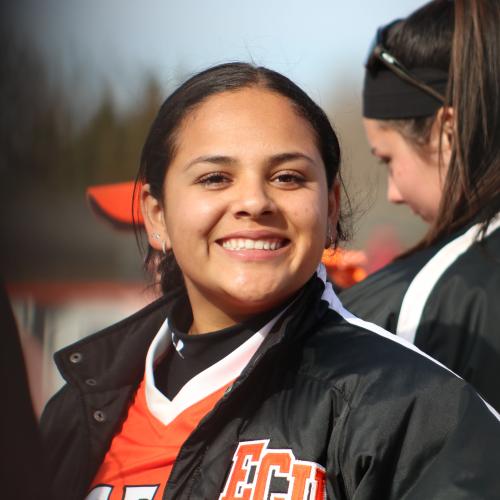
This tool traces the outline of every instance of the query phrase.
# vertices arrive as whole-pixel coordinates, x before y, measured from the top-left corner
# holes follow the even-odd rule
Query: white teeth
[[[262,240],[242,239],[236,239],[223,240],[222,246],[226,249],[234,251],[237,250],[275,250],[281,248],[284,244],[283,240]]]

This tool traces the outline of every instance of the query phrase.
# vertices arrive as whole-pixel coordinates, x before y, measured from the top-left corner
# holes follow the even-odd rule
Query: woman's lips
[[[276,257],[286,252],[291,240],[285,238],[277,237],[274,235],[271,237],[237,237],[233,236],[220,239],[217,242],[227,254],[240,259],[247,260],[264,260]]]
[[[227,239],[223,239],[221,244],[224,248],[231,251],[246,250],[257,250],[274,251],[288,244],[289,240],[281,238],[261,238],[257,239],[245,238],[231,238]]]

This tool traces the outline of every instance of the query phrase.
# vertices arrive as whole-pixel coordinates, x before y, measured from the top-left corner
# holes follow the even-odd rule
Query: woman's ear
[[[441,107],[438,111],[432,126],[429,141],[429,151],[433,162],[439,170],[441,184],[444,185],[453,150],[455,125],[454,112],[453,108],[449,107]]]
[[[340,213],[340,183],[337,178],[334,183],[328,194],[328,212],[327,235],[327,241],[325,247],[326,249],[336,243],[337,237],[337,230]]]
[[[336,179],[328,194],[328,217],[331,220],[335,227],[339,217],[340,207],[340,182]]]
[[[449,163],[453,147],[454,138],[455,122],[454,111],[452,107],[441,107],[438,111],[434,122],[431,139],[435,150],[440,152],[443,164],[446,168]]]
[[[141,190],[140,198],[142,211],[145,227],[148,237],[148,242],[152,248],[163,251],[171,248],[170,241],[165,221],[165,215],[163,205],[151,192],[150,185],[148,184],[144,184]]]

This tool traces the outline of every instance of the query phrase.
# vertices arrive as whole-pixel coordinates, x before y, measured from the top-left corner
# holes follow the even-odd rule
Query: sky
[[[166,89],[170,89],[187,76],[208,66],[231,60],[249,60],[282,72],[302,86],[320,105],[327,106],[330,96],[336,96],[336,89],[348,90],[356,98],[361,90],[362,66],[377,27],[412,11],[423,2],[413,0],[307,0],[134,0],[18,0],[13,3],[14,23],[21,36],[32,40],[45,56],[55,77],[82,88],[84,94],[91,95],[106,81],[116,87],[121,103],[126,105],[148,72],[156,74]]]

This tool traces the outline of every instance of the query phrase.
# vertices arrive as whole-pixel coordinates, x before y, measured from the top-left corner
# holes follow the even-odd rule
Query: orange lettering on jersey
[[[288,450],[279,450],[275,451],[267,451],[261,460],[255,474],[256,477],[253,498],[263,499],[268,498],[269,487],[273,471],[276,476],[283,476],[287,477],[289,472],[291,463],[293,460],[293,454]],[[275,500],[280,500],[280,497],[275,497]]]
[[[268,449],[269,440],[240,442],[233,458],[233,464],[224,489],[218,500],[243,500],[271,498],[275,500],[322,500],[326,499],[325,484],[325,469],[316,463],[312,462],[297,460],[291,449]],[[288,491],[272,492],[272,482],[273,478],[282,478],[288,481]]]
[[[294,465],[292,471],[292,485],[291,500],[304,500],[304,492],[308,491],[309,488],[312,483],[312,479],[311,475],[313,470],[313,466],[310,463],[297,461]]]
[[[248,487],[248,478],[250,471],[252,465],[257,465],[260,459],[261,454],[268,441],[251,441],[240,443],[233,458],[233,465],[225,488],[219,500],[248,500],[252,492],[251,487]]]

